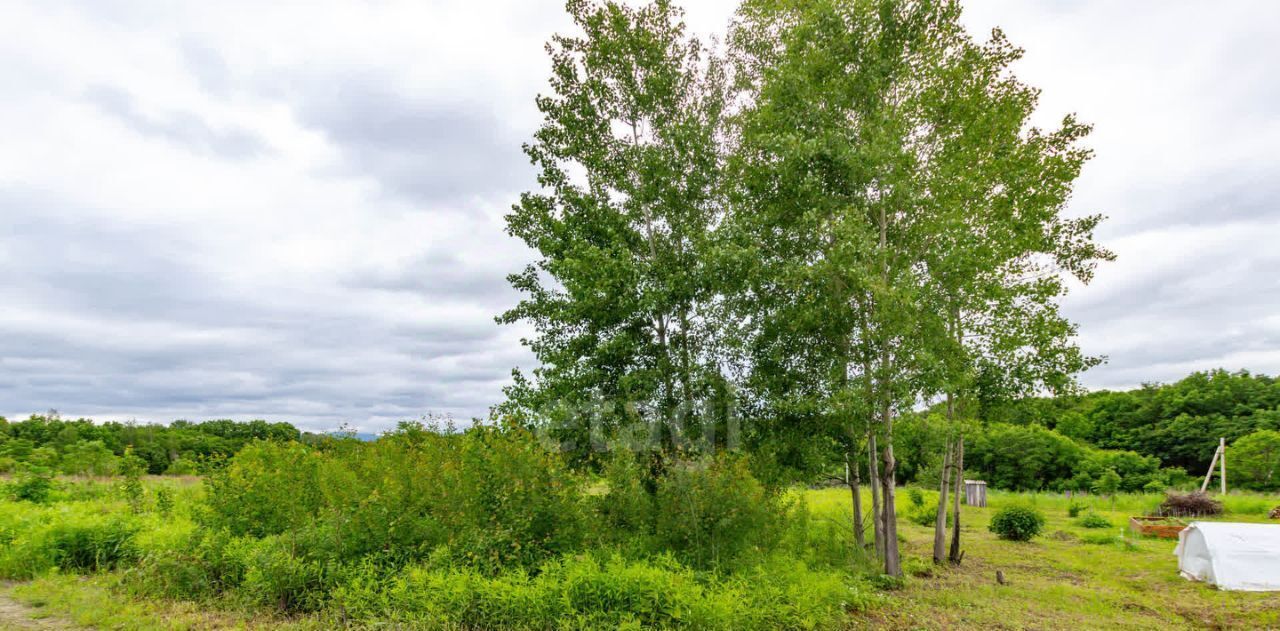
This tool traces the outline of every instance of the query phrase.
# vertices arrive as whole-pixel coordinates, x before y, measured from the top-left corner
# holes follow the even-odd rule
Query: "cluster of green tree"
[[[1062,211],[1089,151],[1081,145],[1090,128],[1069,115],[1051,130],[1032,126],[1038,93],[1009,72],[1022,53],[997,30],[985,43],[973,40],[961,25],[959,3],[946,0],[745,0],[720,52],[686,34],[680,11],[664,0],[638,7],[573,0],[567,6],[582,34],[553,38],[550,93],[537,98],[544,122],[524,149],[539,171],[539,188],[524,194],[507,218],[507,230],[539,255],[536,261],[509,279],[525,298],[498,321],[533,326],[527,342],[541,363],[530,375],[518,372],[500,414],[548,431],[583,464],[598,459],[601,440],[639,434],[656,453],[653,469],[676,468],[690,443],[717,450],[736,441],[803,471],[839,458],[870,477],[874,548],[889,575],[901,575],[894,500],[899,477],[895,421],[927,402],[946,399],[945,416],[955,422],[943,435],[934,559],[945,560],[947,488],[960,485],[964,449],[960,418],[975,418],[975,401],[1071,389],[1075,373],[1095,363],[1074,345],[1075,329],[1057,305],[1071,281],[1089,282],[1096,264],[1112,256],[1091,237],[1100,216],[1067,217]],[[958,525],[948,555],[960,560]]]
[[[195,423],[179,420],[168,425],[109,422],[97,423],[87,419],[65,420],[51,415],[32,415],[28,420],[9,422],[0,416],[0,472],[8,472],[23,464],[31,465],[72,475],[112,475],[120,472],[122,459],[127,451],[144,461],[146,473],[184,475],[200,473],[207,465],[225,460],[253,440],[298,441],[304,437],[300,431],[288,423],[270,423],[259,420],[248,422],[217,420]]]
[[[1185,484],[1191,479],[1182,468],[1162,468],[1159,458],[1139,454],[1133,451],[1100,449],[1037,424],[1016,425],[999,422],[976,424],[967,431],[966,467],[972,477],[985,480],[991,487],[1022,491],[1029,490],[1080,491],[1101,493],[1154,491],[1158,492]],[[945,420],[936,414],[905,415],[899,425],[903,481],[929,485],[937,485],[943,439],[946,429]]]
[[[1221,437],[1228,442],[1229,478],[1235,485],[1262,490],[1280,489],[1280,397],[1280,381],[1270,376],[1220,370],[1198,372],[1171,384],[1148,384],[1130,391],[1106,391],[985,403],[980,416],[994,425],[1019,425],[1026,434],[1040,428],[1053,429],[1057,440],[1073,439],[1081,448],[1092,447],[1130,452],[1157,459],[1164,466],[1179,469],[1194,475],[1206,472]],[[1064,486],[1052,472],[1040,477],[1045,487]],[[1077,472],[1065,472],[1069,478]],[[1125,486],[1134,488],[1136,481]]]

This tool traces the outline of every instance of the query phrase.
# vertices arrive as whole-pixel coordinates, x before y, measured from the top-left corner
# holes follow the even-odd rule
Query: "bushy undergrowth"
[[[123,562],[137,558],[132,539],[140,526],[126,515],[105,515],[95,512],[66,507],[52,507],[38,511],[28,511],[18,515],[5,513],[0,524],[0,577],[26,579],[55,568],[90,572],[114,568]]]
[[[776,559],[735,575],[706,578],[668,555],[634,561],[615,554],[608,556],[586,555],[548,562],[532,573],[520,569],[488,576],[467,568],[411,566],[389,578],[355,576],[335,591],[334,605],[352,620],[400,623],[418,628],[534,629],[565,628],[768,629],[805,629],[838,627],[846,611],[865,608],[877,599],[866,586],[850,585],[846,576],[832,572],[814,572],[798,562]]]
[[[634,625],[680,628],[823,628],[868,599],[849,572],[861,559],[836,525],[810,517],[803,504],[759,483],[746,460],[732,455],[665,461],[656,476],[646,454],[615,453],[602,480],[590,485],[527,433],[517,429],[478,428],[457,434],[408,425],[372,444],[341,440],[318,449],[285,442],[250,445],[207,481],[207,498],[188,530],[140,542],[139,562],[129,570],[127,584],[141,594],[174,598],[231,600],[248,606],[292,612],[337,611],[343,619],[388,621],[430,628],[611,628]]]

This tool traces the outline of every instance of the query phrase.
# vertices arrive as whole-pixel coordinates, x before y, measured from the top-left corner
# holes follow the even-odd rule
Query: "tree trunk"
[[[957,441],[957,446],[955,473],[954,511],[952,536],[950,544],[949,557],[950,563],[959,564],[962,557],[960,538],[961,494],[964,490],[964,459],[964,440],[961,436]]]
[[[882,514],[884,537],[884,552],[885,574],[895,577],[902,576],[899,546],[897,539],[895,502],[896,484],[896,463],[893,452],[892,430],[893,421],[891,411],[887,402],[883,406],[881,412],[885,435],[882,457],[883,470],[880,475],[880,482],[882,489]]]
[[[860,495],[860,476],[857,463],[850,453],[846,451],[846,481],[850,489],[853,512],[853,524],[855,543],[860,551],[865,551],[866,546]]]
[[[877,452],[875,436],[872,432],[868,440],[869,454],[869,482],[872,493],[872,510],[873,532],[875,552],[878,558],[884,558],[885,543],[884,524],[880,501],[881,491],[877,463]]]
[[[949,477],[952,465],[952,443],[948,438],[940,473],[940,488],[935,525],[933,556],[934,564],[943,564],[946,552],[947,510],[947,494],[950,481]]]

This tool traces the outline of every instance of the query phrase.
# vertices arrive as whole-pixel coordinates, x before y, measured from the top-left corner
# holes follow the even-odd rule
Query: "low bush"
[[[1041,532],[1046,521],[1043,514],[1030,506],[1020,506],[1016,505],[1000,509],[992,518],[988,528],[1000,538],[1013,541],[1029,541]]]
[[[1077,523],[1081,527],[1090,529],[1109,528],[1114,525],[1108,519],[1100,514],[1093,512],[1089,512],[1079,519]]]
[[[1077,518],[1086,507],[1086,505],[1081,502],[1072,500],[1068,505],[1067,510],[1069,518]]]
[[[31,465],[25,465],[21,470],[9,487],[9,494],[14,500],[35,503],[43,503],[48,501],[55,487],[51,470],[46,467]]]
[[[64,510],[52,510],[34,514],[19,522],[6,524],[0,536],[4,544],[0,549],[0,578],[26,579],[55,568],[71,571],[88,572],[111,569],[137,557],[132,538],[138,529],[137,524],[123,516],[76,512]]]

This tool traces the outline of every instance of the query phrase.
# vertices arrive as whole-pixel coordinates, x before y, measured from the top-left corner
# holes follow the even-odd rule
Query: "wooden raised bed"
[[[1177,539],[1181,531],[1187,527],[1185,523],[1177,519],[1166,517],[1140,517],[1136,516],[1130,518],[1130,529],[1140,535],[1171,539]]]

